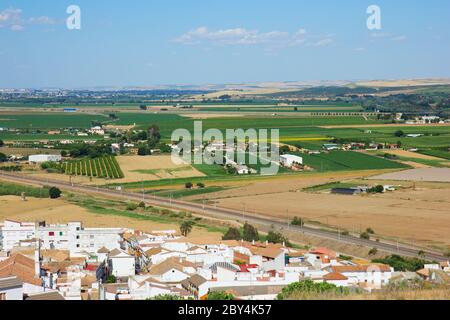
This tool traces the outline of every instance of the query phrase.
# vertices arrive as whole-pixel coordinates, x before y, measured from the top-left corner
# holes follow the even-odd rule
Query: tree
[[[231,227],[230,227],[223,237],[222,236],[222,240],[241,240],[242,238],[242,236],[239,230],[239,229]]]
[[[0,147],[4,146],[4,141],[0,139]]]
[[[378,253],[378,249],[376,248],[372,248],[368,253],[369,256],[373,256],[377,254]]]
[[[243,240],[251,242],[252,241],[258,241],[259,239],[259,234],[257,229],[253,226],[247,223],[245,223],[243,229]]]
[[[180,226],[180,230],[181,234],[185,237],[187,237],[190,232],[192,231],[194,223],[193,221],[184,221]]]
[[[302,218],[298,217],[294,217],[291,223],[292,225],[297,226],[304,226],[304,220]]]
[[[360,234],[360,238],[366,240],[370,240],[370,234],[366,232],[364,232]]]
[[[271,243],[277,244],[281,244],[284,243],[287,245],[289,244],[289,240],[280,233],[278,232],[270,231],[267,236],[266,240]]]
[[[405,135],[405,134],[402,130],[398,130],[393,134],[397,137],[404,137]]]
[[[371,228],[370,227],[366,229],[366,231],[367,233],[372,235],[375,234],[375,231]]]
[[[368,190],[368,193],[383,193],[384,191],[384,187],[382,185],[378,185],[374,187],[373,187]]]
[[[193,184],[191,182],[187,182],[186,184],[185,182],[185,188],[188,189],[192,189],[193,188]]]
[[[62,193],[60,189],[56,187],[53,187],[49,189],[49,195],[51,199],[56,199],[61,197],[61,193]]]
[[[147,106],[145,104],[141,104],[140,106],[140,110],[145,110],[143,111],[147,110]]]
[[[8,158],[5,154],[1,153],[0,154],[0,162],[5,162],[9,159]]]
[[[138,155],[141,156],[145,156],[150,154],[150,151],[148,147],[144,146],[143,147],[139,147],[138,150]]]
[[[235,298],[232,294],[222,291],[217,291],[213,292],[209,292],[207,298],[207,300],[218,301],[230,300],[234,300]]]
[[[205,184],[200,182],[198,184],[197,182],[197,187],[201,189],[205,188]]]

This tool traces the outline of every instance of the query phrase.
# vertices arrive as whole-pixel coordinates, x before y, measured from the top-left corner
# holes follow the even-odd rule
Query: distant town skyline
[[[95,1],[48,1],[33,2],[21,1],[2,1],[0,8],[0,88],[37,88],[54,87],[59,88],[153,86],[162,84],[181,85],[327,80],[430,78],[450,78],[450,22],[447,17],[450,7],[450,2],[442,0],[421,1],[412,3],[405,0],[394,1],[324,1],[319,4],[308,1],[213,1],[134,1],[132,5],[101,0]],[[69,30],[66,25],[67,9],[71,4],[81,8],[81,30]],[[375,5],[381,9],[381,30],[369,30],[367,26],[367,7]]]

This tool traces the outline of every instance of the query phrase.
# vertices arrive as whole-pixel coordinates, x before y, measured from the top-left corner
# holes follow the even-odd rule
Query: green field
[[[406,165],[378,157],[356,152],[336,151],[328,153],[323,153],[319,155],[311,155],[299,153],[299,155],[303,157],[305,165],[312,167],[316,170],[321,172],[328,171],[338,171],[361,170],[384,169],[398,169],[409,168]]]
[[[69,161],[62,164],[62,170],[66,175],[82,176],[102,178],[109,179],[119,179],[125,177],[115,157],[111,156],[105,156],[100,158],[88,159],[88,158],[79,160]]]
[[[24,194],[29,197],[42,198],[48,198],[49,196],[49,188],[45,187],[46,188],[41,188],[22,185],[0,181],[0,196],[10,195],[21,196],[22,193],[26,193]]]
[[[449,151],[441,150],[420,150],[419,152],[422,154],[432,156],[443,159],[450,160],[450,153]]]

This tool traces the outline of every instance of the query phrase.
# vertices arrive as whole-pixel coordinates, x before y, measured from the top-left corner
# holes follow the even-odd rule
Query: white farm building
[[[303,158],[298,156],[292,155],[281,155],[280,158],[280,164],[286,167],[291,167],[296,164],[299,165],[303,165]]]
[[[61,155],[30,155],[29,158],[29,162],[34,163],[55,162],[58,162],[62,160],[62,159]]]

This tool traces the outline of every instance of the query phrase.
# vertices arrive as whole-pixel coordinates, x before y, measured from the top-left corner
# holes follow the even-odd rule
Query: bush
[[[127,204],[126,209],[126,210],[131,211],[133,211],[137,209],[138,207],[139,206],[135,203],[134,203],[131,202]]]
[[[366,232],[364,232],[360,234],[360,237],[361,239],[370,240],[370,234]]]
[[[197,187],[202,189],[205,188],[205,184],[203,183],[197,183]]]
[[[187,182],[185,185],[185,188],[188,189],[192,189],[193,188],[193,184],[191,182]]]
[[[145,210],[146,206],[146,203],[142,201],[142,202],[139,203],[139,208],[144,208]]]
[[[368,253],[369,256],[373,256],[377,254],[378,253],[378,249],[376,248],[372,248]]]
[[[294,217],[291,223],[292,225],[297,226],[304,226],[304,221],[303,219],[298,217]]]
[[[425,264],[428,264],[429,262],[425,260],[416,258],[406,258],[396,255],[392,255],[381,259],[375,259],[371,261],[375,263],[380,263],[389,265],[395,269],[395,271],[399,271],[403,272],[410,271],[414,272],[423,268]]]
[[[105,283],[109,284],[113,284],[116,283],[117,280],[115,276],[113,275],[111,275],[107,277]]]
[[[60,189],[55,187],[53,187],[49,189],[49,195],[51,199],[55,199],[60,198],[62,193]]]
[[[207,300],[217,301],[234,300],[235,298],[232,294],[222,291],[218,291],[216,292],[209,292],[207,298]]]
[[[0,153],[0,162],[6,162],[8,159],[6,155],[2,153]]]
[[[320,294],[329,293],[340,295],[345,295],[349,293],[348,288],[338,287],[335,285],[324,282],[322,283],[316,283],[311,280],[305,280],[307,281],[302,281],[291,284],[283,289],[277,296],[277,300],[285,300],[305,295],[316,295]]]
[[[290,245],[289,240],[280,233],[272,231],[270,231],[267,236],[266,240],[271,243],[278,244],[286,243],[284,244],[288,246]]]
[[[373,187],[368,190],[369,193],[383,193],[384,191],[384,187],[382,185],[378,185],[374,187]]]
[[[222,240],[241,240],[242,238],[242,236],[239,230],[239,229],[231,227],[230,227],[223,237],[222,236]]]
[[[367,228],[366,231],[367,233],[372,235],[375,234],[374,230],[371,228]]]

